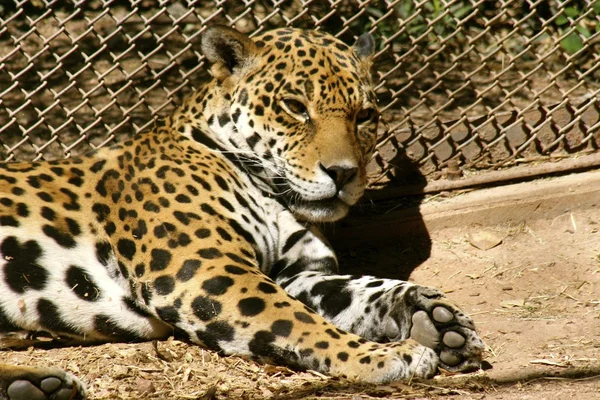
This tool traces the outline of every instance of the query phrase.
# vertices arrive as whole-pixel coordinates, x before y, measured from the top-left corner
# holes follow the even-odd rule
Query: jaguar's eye
[[[356,116],[356,122],[357,124],[361,124],[370,121],[376,116],[377,112],[374,108],[365,108],[361,110],[360,110]]]
[[[307,120],[309,117],[307,109],[305,105],[301,102],[297,100],[293,99],[283,99],[282,103],[283,107],[286,111],[294,116],[299,117],[304,120]]]

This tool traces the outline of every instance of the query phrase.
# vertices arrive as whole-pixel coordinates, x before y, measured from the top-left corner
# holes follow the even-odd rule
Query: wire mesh
[[[193,1],[119,0],[70,1],[28,0],[0,4],[0,158],[9,161],[52,159],[83,153],[119,140],[148,128],[155,117],[167,114],[207,77],[203,56],[199,52],[199,39],[206,26],[217,23],[227,24],[251,35],[282,25],[325,30],[350,43],[364,31],[372,32],[379,42],[375,71],[378,94],[383,115],[378,147],[368,171],[373,185],[403,177],[403,160],[406,155],[430,181],[456,171],[460,173],[596,152],[600,144],[600,1],[490,0],[204,0]]]

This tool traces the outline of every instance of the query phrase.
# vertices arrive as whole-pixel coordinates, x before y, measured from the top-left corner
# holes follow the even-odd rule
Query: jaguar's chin
[[[334,222],[346,216],[349,210],[350,206],[339,198],[336,197],[327,199],[310,201],[296,200],[289,203],[289,208],[299,220],[311,222]]]

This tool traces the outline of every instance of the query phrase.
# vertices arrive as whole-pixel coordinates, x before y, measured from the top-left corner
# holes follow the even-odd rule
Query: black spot
[[[227,292],[228,288],[234,284],[234,280],[226,276],[217,276],[207,280],[202,283],[202,287],[208,294],[213,295],[221,295]]]
[[[191,198],[186,195],[182,194],[178,194],[175,198],[176,201],[180,203],[186,204],[187,203],[191,203]]]
[[[172,256],[170,252],[166,250],[160,249],[152,249],[151,253],[151,257],[150,266],[151,271],[161,271],[167,268],[171,260]]]
[[[164,182],[163,186],[164,190],[168,193],[174,193],[176,192],[176,188],[172,183],[168,182]]]
[[[180,322],[180,318],[179,313],[175,307],[171,306],[167,306],[163,307],[156,307],[156,311],[159,318],[164,321],[170,324],[176,324]]]
[[[262,282],[258,284],[258,289],[262,292],[268,294],[276,293],[277,291],[276,287],[274,285],[264,282]]]
[[[261,136],[258,133],[254,132],[251,136],[246,139],[246,141],[249,147],[254,150],[255,147],[257,143],[261,140]]]
[[[233,275],[242,275],[247,273],[249,272],[240,267],[233,265],[226,265],[225,267],[225,271]]]
[[[282,253],[284,254],[288,252],[292,247],[306,235],[308,231],[305,229],[295,232],[288,237],[282,249]]]
[[[229,187],[226,181],[221,176],[217,175],[214,178],[215,182],[219,185],[219,187],[225,191],[229,191]]]
[[[316,323],[312,317],[308,314],[303,312],[295,312],[294,315],[298,321],[309,324],[316,324]]]
[[[341,361],[346,362],[348,360],[349,356],[349,354],[345,352],[340,352],[337,354],[337,358]]]
[[[354,341],[350,341],[346,344],[351,348],[356,348],[360,347],[360,344],[358,342]]]
[[[223,127],[229,123],[230,121],[230,117],[228,113],[224,112],[224,113],[218,115],[217,119],[220,126]]]
[[[368,301],[370,305],[372,303],[374,302],[384,294],[384,292],[383,291],[379,291],[374,293],[369,297]]]
[[[163,275],[155,279],[153,284],[156,292],[160,295],[167,295],[173,292],[175,288],[175,281],[172,277],[167,275]]]
[[[233,253],[228,252],[226,254],[229,258],[235,262],[245,265],[249,267],[255,267],[255,265],[251,263],[247,260]]]
[[[41,210],[41,216],[49,221],[54,221],[56,214],[51,208],[44,206]]]
[[[412,363],[412,357],[408,354],[404,354],[403,357],[404,361],[408,364]]]
[[[363,364],[370,364],[371,360],[370,356],[366,356],[360,359],[359,360],[360,363]]]
[[[232,239],[232,237],[227,231],[220,227],[218,227],[217,226],[216,231],[219,235],[223,239],[227,241],[231,241]]]
[[[94,203],[92,207],[92,211],[96,214],[96,218],[98,222],[103,222],[110,213],[110,209],[107,205],[100,203]]]
[[[206,213],[210,215],[215,215],[217,214],[215,210],[209,205],[205,203],[204,203],[200,205],[201,210]]]
[[[300,356],[305,358],[311,356],[314,352],[315,351],[311,348],[306,348],[299,351]]]
[[[259,314],[265,310],[266,306],[265,302],[263,299],[256,297],[250,297],[240,300],[238,303],[238,308],[243,316],[254,316]]]
[[[90,167],[90,171],[94,173],[96,173],[102,170],[106,162],[106,160],[102,160],[95,163]]]
[[[144,318],[153,318],[154,316],[144,307],[140,304],[134,299],[130,297],[126,296],[125,295],[122,299],[122,300],[126,307],[131,311]]]
[[[289,336],[292,330],[293,326],[293,322],[289,320],[277,320],[272,324],[271,328],[271,332],[277,336],[285,337]]]
[[[219,341],[232,341],[234,338],[235,331],[233,327],[226,322],[222,321],[215,321],[207,325],[205,331],[197,330],[196,333],[199,339],[208,347],[216,350],[220,350],[220,346],[218,344]]]
[[[17,215],[21,217],[25,218],[29,216],[29,210],[27,205],[23,203],[18,203],[17,206]]]
[[[27,179],[28,184],[33,187],[36,188],[40,188],[41,186],[40,182],[37,176],[29,176]]]
[[[40,325],[48,331],[56,333],[64,333],[76,335],[81,334],[76,328],[64,321],[62,316],[59,311],[58,307],[51,301],[44,298],[40,298],[37,303],[37,313],[38,311]]]
[[[143,209],[147,211],[156,213],[160,212],[160,207],[152,201],[149,200],[143,203]]]
[[[283,308],[290,307],[291,305],[289,302],[285,301],[283,302],[275,302],[274,305],[277,308]]]
[[[351,293],[346,290],[344,286],[348,283],[346,279],[333,279],[320,282],[314,285],[311,291],[311,296],[322,296],[320,305],[326,315],[331,316],[335,316],[350,306],[352,299]]]
[[[382,285],[383,285],[384,281],[380,280],[376,280],[367,284],[366,287],[372,288],[374,287],[378,287]]]
[[[78,202],[78,200],[79,196],[77,194],[66,188],[61,188],[60,191],[61,192],[69,197],[69,202],[67,202],[63,203],[63,207],[68,210],[73,210],[75,211],[80,210],[80,206]]]
[[[340,335],[332,330],[333,329],[327,329],[325,332],[334,339],[340,339]]]
[[[48,280],[48,273],[45,268],[38,264],[38,260],[42,255],[42,251],[37,241],[32,240],[25,242],[22,246],[14,236],[10,236],[5,238],[0,246],[0,252],[7,262],[4,266],[4,270],[5,280],[10,289],[17,293],[24,293],[27,289],[39,290],[43,290]]]
[[[172,224],[164,222],[163,223],[159,225],[154,228],[154,233],[155,237],[159,238],[159,239],[164,237],[168,235],[170,231],[171,232],[176,231],[176,227]]]
[[[203,296],[197,296],[192,302],[191,306],[194,313],[199,319],[203,321],[207,321],[217,316],[221,313],[222,307],[221,303]]]
[[[207,249],[202,249],[198,251],[198,253],[202,258],[207,259],[214,259],[222,257],[222,254],[218,249],[214,248],[205,248]]]
[[[69,229],[70,233],[74,236],[78,236],[81,232],[81,230],[79,224],[74,220],[70,218],[65,218],[65,221]]]
[[[129,260],[132,260],[136,252],[136,246],[134,242],[132,240],[128,239],[119,239],[118,243],[117,244],[117,249],[120,254],[124,257]]]
[[[145,265],[142,263],[136,265],[134,270],[137,277],[142,277],[145,273]]]
[[[76,246],[76,243],[72,236],[66,233],[61,232],[53,226],[49,225],[43,225],[42,230],[45,235],[55,240],[57,244],[63,247],[68,248],[72,248]]]
[[[0,226],[4,226],[19,227],[19,222],[12,216],[0,216]]]
[[[269,358],[273,357],[276,353],[275,347],[271,344],[275,341],[275,336],[272,332],[266,331],[259,331],[255,333],[255,334],[253,339],[249,342],[248,346],[253,355],[256,356],[269,357]]]
[[[80,298],[86,301],[96,301],[101,295],[101,291],[92,278],[81,267],[71,265],[67,271],[65,280],[70,290]]]
[[[142,239],[146,234],[148,232],[146,222],[141,219],[137,221],[137,225],[136,227],[132,229],[132,234],[135,238],[140,239]]]
[[[111,337],[117,338],[123,341],[129,341],[131,342],[140,340],[142,338],[134,331],[120,326],[108,316],[100,314],[94,317],[94,329],[98,332],[104,335]]]
[[[327,349],[329,346],[329,342],[325,341],[320,341],[316,343],[315,342],[315,347],[321,349]]]
[[[211,191],[211,187],[209,183],[201,177],[194,174],[192,174],[192,178],[195,182],[200,184],[206,191]]]
[[[109,222],[105,225],[104,229],[106,233],[110,236],[112,236],[116,231],[116,226],[113,222]]]
[[[196,272],[201,266],[201,261],[192,259],[185,261],[180,269],[176,275],[177,279],[184,282],[190,280],[194,276]]]
[[[211,233],[209,229],[206,229],[202,228],[195,231],[195,236],[200,239],[203,239],[209,237]]]

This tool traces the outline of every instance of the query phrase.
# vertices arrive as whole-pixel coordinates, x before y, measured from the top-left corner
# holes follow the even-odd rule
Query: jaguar
[[[211,66],[211,78],[169,116],[157,120],[152,129],[89,155],[53,161],[1,163],[0,169],[0,334],[46,334],[62,343],[82,345],[111,342],[131,342],[166,339],[171,336],[229,355],[240,355],[362,382],[378,383],[413,378],[431,378],[440,367],[450,371],[468,371],[480,368],[484,346],[471,319],[438,290],[401,280],[341,274],[335,254],[316,225],[341,219],[363,194],[366,184],[366,165],[375,149],[379,113],[370,72],[377,45],[370,34],[363,34],[350,46],[324,32],[286,28],[263,33],[253,38],[225,26],[212,26],[203,33],[200,47]],[[0,365],[0,395],[12,400],[85,398],[86,392],[80,381],[64,371],[47,366]]]

